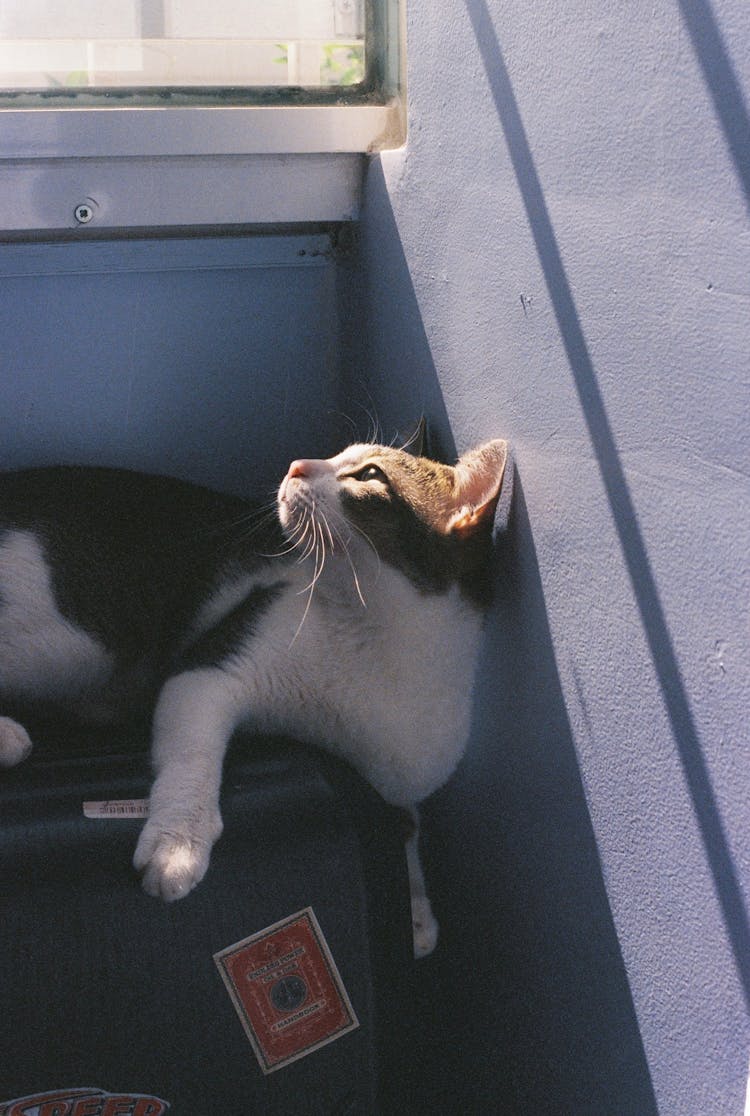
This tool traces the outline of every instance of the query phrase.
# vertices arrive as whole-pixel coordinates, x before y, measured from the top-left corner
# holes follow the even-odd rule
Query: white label
[[[149,804],[148,799],[131,799],[124,800],[88,801],[83,803],[83,812],[85,817],[92,819],[140,819],[147,818],[149,813]]]

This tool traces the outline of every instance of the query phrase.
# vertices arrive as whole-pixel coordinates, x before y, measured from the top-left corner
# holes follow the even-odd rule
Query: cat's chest
[[[480,622],[476,612],[463,601],[458,590],[423,596],[404,578],[388,571],[379,578],[377,595],[365,594],[366,607],[359,601],[335,602],[322,593],[311,600],[290,588],[275,601],[245,646],[241,657],[247,688],[246,720],[266,730],[286,732],[329,748],[348,758],[389,800],[415,801],[448,776],[463,748],[468,727],[472,677],[475,664]]]
[[[369,703],[381,702],[386,693],[395,701],[401,691],[438,692],[453,683],[461,661],[472,658],[478,627],[477,616],[454,589],[442,594],[423,594],[396,571],[385,569],[364,595],[364,601],[350,593],[339,598],[324,591],[310,597],[291,582],[270,611],[256,635],[259,642],[274,649],[274,658],[304,688],[320,694],[362,695]]]

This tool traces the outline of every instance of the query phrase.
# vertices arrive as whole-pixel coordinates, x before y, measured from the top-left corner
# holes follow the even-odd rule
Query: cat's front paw
[[[411,902],[414,958],[419,959],[425,957],[432,953],[436,947],[439,934],[439,926],[433,914],[429,900],[426,896],[413,896]]]
[[[148,894],[166,901],[173,901],[184,897],[202,880],[208,868],[212,846],[216,837],[206,838],[181,832],[175,827],[164,827],[157,819],[150,819],[144,827],[138,842],[133,860],[135,868],[142,873],[142,886]],[[220,833],[221,822],[217,826]]]

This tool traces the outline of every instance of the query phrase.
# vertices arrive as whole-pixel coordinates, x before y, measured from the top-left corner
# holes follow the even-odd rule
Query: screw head
[[[78,204],[74,211],[75,220],[80,224],[87,224],[93,219],[94,213],[92,205],[87,202]]]

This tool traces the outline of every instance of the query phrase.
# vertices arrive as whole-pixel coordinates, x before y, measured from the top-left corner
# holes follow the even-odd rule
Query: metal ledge
[[[17,160],[0,162],[0,212],[5,235],[62,232],[83,237],[109,230],[342,222],[356,219],[360,203],[363,157],[356,154],[330,154],[326,155],[257,155],[230,157]]]

